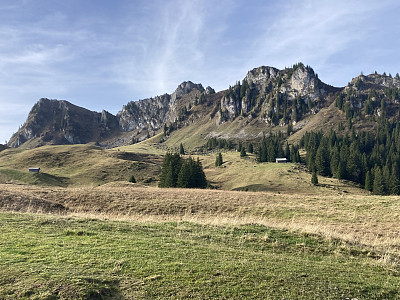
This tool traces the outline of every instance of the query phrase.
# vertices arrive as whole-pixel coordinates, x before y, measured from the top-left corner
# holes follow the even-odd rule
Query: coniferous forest
[[[309,132],[304,135],[300,142],[300,147],[304,147],[307,152],[306,161],[309,170],[316,170],[319,176],[332,176],[339,179],[345,179],[358,183],[366,189],[380,195],[400,195],[400,127],[399,123],[391,122],[384,117],[379,117],[376,136],[369,132],[362,132],[356,133],[354,128],[350,135],[340,136],[333,130],[328,135],[324,136],[321,132]]]

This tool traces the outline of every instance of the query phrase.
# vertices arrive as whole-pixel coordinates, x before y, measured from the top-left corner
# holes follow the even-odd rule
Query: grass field
[[[259,225],[221,226],[203,225],[185,222],[144,223],[9,213],[0,213],[0,257],[0,299],[30,298],[35,299],[171,299],[194,298],[246,299],[394,299],[400,297],[399,285],[400,281],[398,269],[382,264],[368,254],[367,250],[352,246],[345,246],[340,242],[294,232],[272,229]]]
[[[238,152],[222,152],[224,164],[216,169],[214,165],[216,153],[200,156],[208,180],[217,190],[161,189],[156,187],[164,150],[153,145],[157,138],[153,141],[107,150],[88,145],[48,146],[30,150],[8,149],[0,153],[0,299],[180,299],[184,298],[263,299],[400,299],[400,203],[397,197],[374,196],[347,182],[320,177],[318,187],[310,183],[311,176],[303,166],[296,164],[256,163],[254,154],[241,159]],[[27,166],[40,166],[43,172],[37,174],[27,173]],[[126,182],[132,173],[139,183]]]
[[[46,146],[30,150],[10,149],[0,152],[0,182],[24,183],[48,186],[96,186],[110,182],[123,180],[127,181],[133,174],[138,182],[146,182],[154,185],[160,171],[160,167],[162,160],[160,156],[152,154],[150,150],[146,153],[137,153],[114,150],[105,150],[94,146],[86,145],[64,145],[60,146]],[[28,167],[41,167],[41,174],[33,174],[28,172]]]

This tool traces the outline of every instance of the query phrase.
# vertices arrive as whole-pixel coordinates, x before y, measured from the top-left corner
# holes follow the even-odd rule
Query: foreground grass
[[[331,299],[355,298],[362,299],[400,299],[400,280],[398,268],[381,264],[368,254],[368,250],[347,246],[339,242],[325,240],[317,237],[277,230],[258,225],[224,226],[201,225],[187,222],[146,223],[113,221],[26,214],[0,213],[0,299],[30,298],[34,299],[143,298],[153,299],[162,298],[217,298],[310,299],[314,298]]]

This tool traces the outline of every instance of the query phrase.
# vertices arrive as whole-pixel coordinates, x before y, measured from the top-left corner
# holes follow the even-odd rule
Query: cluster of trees
[[[215,137],[211,138],[209,138],[206,143],[206,145],[205,145],[208,150],[212,150],[217,148],[222,149],[230,150],[234,148],[234,145],[232,141],[230,140],[222,139],[218,139]]]
[[[198,158],[196,161],[190,157],[188,159],[184,159],[177,153],[167,153],[164,159],[161,171],[159,187],[169,187],[192,188],[207,188],[207,181],[201,163]]]
[[[400,127],[399,123],[390,122],[385,118],[379,118],[377,133],[375,137],[369,132],[362,132],[358,134],[353,130],[351,135],[339,136],[332,130],[329,135],[325,136],[320,132],[316,132],[306,133],[300,142],[300,146],[304,146],[307,152],[306,161],[308,167],[311,171],[315,169],[318,174],[324,176],[333,176],[339,179],[345,179],[353,181],[360,184],[366,189],[380,195],[393,194],[400,195]]]
[[[260,145],[258,153],[258,162],[275,162],[275,159],[278,158],[286,157],[288,161],[295,162],[300,162],[300,156],[298,147],[293,145],[289,146],[286,142],[285,149],[283,148],[282,143],[282,136],[278,135],[274,136],[271,136],[267,138],[264,137]]]

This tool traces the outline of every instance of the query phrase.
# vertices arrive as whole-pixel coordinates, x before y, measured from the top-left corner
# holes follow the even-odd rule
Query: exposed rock
[[[64,100],[59,101],[42,98],[34,105],[29,114],[27,120],[17,133],[13,135],[8,143],[9,147],[17,147],[29,140],[34,138],[38,139],[38,145],[51,144],[70,144],[94,142],[118,132],[118,123],[116,117],[105,111],[101,113],[94,112],[74,105]]]

